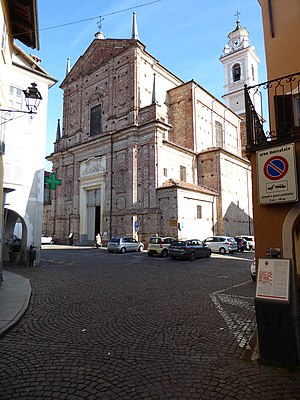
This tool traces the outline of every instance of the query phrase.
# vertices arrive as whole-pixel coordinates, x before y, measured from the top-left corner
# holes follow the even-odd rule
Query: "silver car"
[[[138,241],[132,237],[114,237],[109,240],[107,244],[107,248],[109,253],[116,252],[123,254],[127,252],[134,251],[143,251],[144,247],[143,243]]]
[[[210,248],[212,252],[218,252],[221,254],[232,253],[239,250],[238,249],[237,242],[235,241],[233,237],[225,236],[214,236],[207,238],[202,242],[204,243]]]

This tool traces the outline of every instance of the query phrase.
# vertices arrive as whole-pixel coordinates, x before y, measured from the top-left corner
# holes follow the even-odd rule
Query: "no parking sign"
[[[273,204],[278,203],[293,202],[298,200],[297,180],[295,162],[295,153],[294,144],[288,144],[288,145],[262,150],[257,152],[258,189],[259,199],[259,204]]]

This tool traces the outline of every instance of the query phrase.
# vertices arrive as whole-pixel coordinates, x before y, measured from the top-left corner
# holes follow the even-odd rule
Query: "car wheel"
[[[112,250],[108,250],[109,253],[113,253]]]
[[[210,258],[211,257],[211,253],[210,251],[207,255],[207,258]]]
[[[164,249],[163,250],[161,253],[161,257],[163,258],[167,257],[167,251],[168,250]]]
[[[195,259],[195,253],[192,252],[190,255],[190,261],[194,261]]]
[[[230,254],[233,254],[235,252],[233,251],[229,251]]]
[[[172,256],[171,257],[172,260],[176,260],[176,257]]]
[[[138,251],[141,252],[143,251],[143,246],[141,246],[143,245],[139,246]]]
[[[254,282],[256,281],[256,275],[252,275],[251,273],[251,277]]]
[[[126,252],[126,248],[124,247],[123,246],[120,250],[120,253],[123,254]]]
[[[226,254],[226,249],[222,247],[219,249],[219,253],[223,255]]]
[[[153,253],[152,252],[148,252],[148,256],[151,257],[153,256]]]

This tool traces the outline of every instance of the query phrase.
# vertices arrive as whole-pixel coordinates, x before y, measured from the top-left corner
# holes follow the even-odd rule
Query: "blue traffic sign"
[[[273,156],[265,162],[264,167],[264,174],[268,179],[273,180],[277,180],[281,179],[287,174],[289,167],[289,165],[287,159],[281,156]]]

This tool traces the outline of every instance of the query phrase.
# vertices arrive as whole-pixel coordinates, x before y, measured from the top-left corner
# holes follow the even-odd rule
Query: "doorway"
[[[97,234],[102,232],[101,231],[101,190],[99,187],[98,189],[88,190],[86,192],[87,200],[86,204],[87,208],[87,239],[90,241],[94,241]]]

